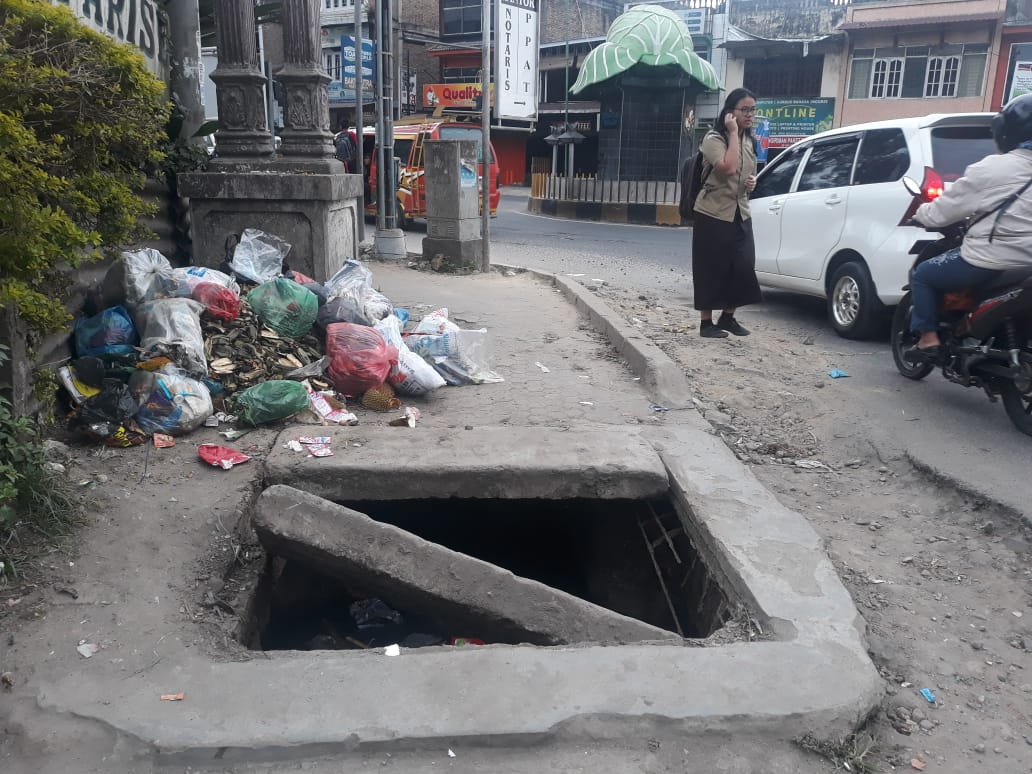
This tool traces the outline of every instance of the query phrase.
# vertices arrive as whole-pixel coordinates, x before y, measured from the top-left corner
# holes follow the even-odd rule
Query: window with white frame
[[[956,56],[936,56],[928,58],[927,72],[925,82],[925,97],[956,97],[957,86],[960,67],[960,58]]]
[[[341,80],[341,55],[339,51],[336,52],[328,51],[325,54],[325,70],[332,80],[337,81]]]
[[[901,91],[904,60],[896,58],[888,59],[874,59],[872,70],[869,93],[871,98],[896,98],[900,96]]]
[[[914,46],[887,48],[855,49],[852,53],[848,99],[927,98],[980,97],[983,92],[988,54],[988,44],[943,44],[938,46]]]

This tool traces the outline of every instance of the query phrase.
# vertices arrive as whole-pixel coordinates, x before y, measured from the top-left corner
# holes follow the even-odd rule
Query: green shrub
[[[16,306],[27,325],[37,334],[58,331],[69,319],[63,302],[61,270],[100,257],[100,246],[115,246],[140,236],[138,218],[152,210],[138,197],[147,173],[159,169],[169,107],[162,82],[148,72],[137,52],[83,26],[69,10],[34,0],[0,0],[0,307]]]

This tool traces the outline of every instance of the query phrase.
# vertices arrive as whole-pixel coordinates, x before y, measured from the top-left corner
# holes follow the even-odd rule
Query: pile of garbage
[[[110,446],[134,446],[155,435],[155,442],[227,421],[250,427],[290,418],[321,425],[357,423],[357,417],[346,408],[350,398],[369,408],[388,412],[402,407],[400,396],[423,397],[446,385],[481,384],[503,381],[488,365],[487,330],[463,330],[448,319],[448,309],[439,309],[410,325],[409,315],[374,288],[371,271],[359,261],[350,260],[324,285],[284,266],[290,245],[277,237],[251,228],[243,232],[224,271],[194,266],[174,268],[160,252],[150,249],[123,252],[100,288],[95,289],[73,331],[74,360],[57,373],[74,406],[69,423]],[[411,426],[420,413],[412,408],[401,418]],[[105,304],[114,294],[122,303]]]

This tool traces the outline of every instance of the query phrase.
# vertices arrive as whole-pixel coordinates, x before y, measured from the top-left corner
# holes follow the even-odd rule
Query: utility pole
[[[358,0],[354,0],[354,32],[353,37],[355,41],[355,122],[356,130],[354,170],[364,182],[364,92],[363,85],[364,81],[363,72],[364,63],[363,48],[362,15],[363,4]],[[358,199],[358,238],[360,242],[365,240],[365,208],[364,185]],[[346,125],[343,131],[348,131]]]
[[[376,9],[375,28],[375,40],[378,63],[376,75],[377,167],[377,227],[374,237],[374,246],[377,254],[382,258],[400,260],[408,256],[404,234],[397,226],[397,184],[394,159],[393,122],[394,97],[393,30],[393,0],[374,0]]]
[[[171,75],[172,90],[184,115],[182,135],[189,142],[200,142],[200,138],[192,139],[195,133],[205,121],[205,110],[201,100],[201,79],[202,65],[198,0],[180,0],[168,4],[167,9],[173,56]]]
[[[491,7],[493,0],[482,0],[482,69],[481,99],[482,117],[482,148],[481,159],[482,163],[481,196],[481,212],[482,242],[481,271],[490,271],[489,225],[490,208],[491,135],[490,131],[491,95]]]

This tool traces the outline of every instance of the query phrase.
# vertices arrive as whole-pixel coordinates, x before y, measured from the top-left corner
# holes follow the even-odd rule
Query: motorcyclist
[[[913,219],[925,227],[939,228],[970,219],[962,245],[921,263],[912,272],[910,282],[913,307],[910,330],[920,336],[917,344],[905,354],[909,361],[936,361],[940,355],[941,343],[937,330],[940,293],[978,287],[992,280],[1005,270],[1026,267],[1032,269],[1032,143],[1032,93],[1012,99],[992,120],[992,134],[1000,153],[991,155],[967,168],[964,175],[938,198],[919,207]]]

